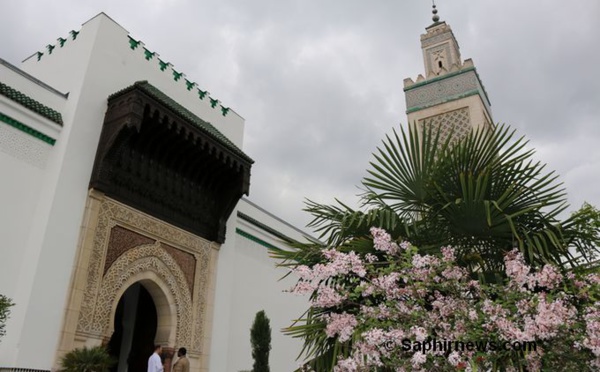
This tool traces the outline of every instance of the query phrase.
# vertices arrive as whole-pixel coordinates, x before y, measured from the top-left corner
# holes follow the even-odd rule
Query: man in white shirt
[[[148,361],[148,372],[163,372],[163,365],[161,359],[160,354],[162,351],[162,346],[160,345],[155,345],[154,353],[151,355]]]

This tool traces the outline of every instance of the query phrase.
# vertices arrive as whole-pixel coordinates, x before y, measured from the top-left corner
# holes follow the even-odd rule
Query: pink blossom
[[[415,337],[416,341],[420,341],[419,342],[423,341],[428,337],[427,330],[420,326],[412,326],[410,329],[412,333]]]
[[[420,368],[422,364],[424,364],[425,363],[427,359],[427,355],[423,353],[417,352],[415,353],[414,353],[411,359],[412,365],[415,368]]]
[[[436,258],[432,256],[426,255],[427,256],[422,256],[418,254],[416,254],[413,258],[412,263],[415,268],[419,269],[427,267],[437,266],[439,264],[439,260]]]
[[[339,360],[334,368],[334,372],[354,372],[358,370],[358,365],[354,359],[350,357],[350,358],[343,359]]]
[[[397,244],[393,242],[389,233],[384,230],[380,228],[373,227],[369,230],[374,239],[373,240],[375,249],[393,255],[397,254],[400,250],[400,248]]]
[[[304,280],[308,280],[312,279],[313,274],[313,270],[308,267],[309,266],[304,265],[300,265],[293,269],[294,273],[299,276],[300,279]]]
[[[465,270],[462,268],[455,266],[454,267],[448,268],[447,268],[442,272],[442,276],[447,279],[456,280],[460,280],[464,278],[467,274]]]
[[[456,351],[454,351],[450,353],[447,358],[449,363],[454,366],[457,366],[461,359],[460,354]]]
[[[369,263],[372,263],[378,261],[378,257],[370,253],[367,253],[365,256],[365,261]]]
[[[335,290],[329,286],[324,285],[319,287],[316,298],[312,303],[314,307],[331,307],[336,306],[342,303],[347,297],[342,295]]]
[[[315,291],[318,287],[316,283],[302,280],[301,280],[296,283],[296,284],[290,291],[295,294],[302,295],[304,295],[309,294]]]
[[[454,262],[455,260],[455,252],[454,248],[447,246],[441,248],[442,255],[445,262]]]
[[[408,242],[394,243],[388,233],[381,229],[373,228],[371,232],[376,250],[385,253],[384,261],[375,263],[378,257],[373,254],[360,255],[335,249],[324,250],[321,262],[311,266],[298,266],[294,271],[299,279],[292,292],[300,294],[314,294],[312,307],[327,308],[344,304],[350,294],[358,303],[357,314],[329,313],[322,316],[327,337],[336,337],[342,342],[353,339],[351,354],[338,360],[334,370],[338,372],[363,371],[383,367],[398,371],[441,370],[472,370],[471,361],[475,361],[482,370],[488,370],[494,364],[502,360],[504,353],[491,351],[483,359],[473,360],[477,355],[474,351],[451,352],[449,356],[440,351],[419,352],[400,357],[398,353],[404,339],[425,341],[430,335],[439,340],[458,340],[481,341],[469,337],[481,337],[482,332],[495,341],[542,341],[565,344],[573,355],[571,361],[581,356],[593,370],[600,369],[600,302],[593,303],[591,299],[599,298],[600,275],[594,274],[586,276],[582,279],[571,272],[563,275],[555,266],[546,265],[537,269],[528,266],[520,252],[515,249],[505,256],[506,273],[509,280],[507,285],[492,285],[470,280],[467,270],[455,265],[454,249],[447,247],[441,248],[441,258],[416,254]],[[529,370],[540,370],[548,358],[538,344],[538,351],[517,355],[519,365],[526,363]],[[332,279],[343,278],[344,287],[334,287]]]
[[[591,350],[597,358],[600,358],[600,302],[596,302],[594,305],[594,308],[588,310],[584,317],[586,324],[586,336],[583,341],[583,346]]]
[[[357,324],[358,324],[355,316],[351,314],[344,313],[340,314],[336,313],[326,314],[324,317],[327,323],[326,330],[326,335],[331,338],[337,335],[340,342],[343,342],[349,340]]]
[[[398,283],[399,278],[401,274],[394,272],[388,275],[383,275],[379,277],[373,279],[373,286],[377,287],[384,292],[385,292],[388,297],[395,298],[397,297],[400,289]]]
[[[562,276],[556,267],[549,265],[544,265],[541,271],[534,275],[536,281],[539,286],[548,288],[549,289],[554,289],[562,282],[563,278]]]
[[[519,288],[528,282],[528,275],[530,271],[530,267],[525,264],[524,259],[522,255],[517,249],[514,249],[505,256],[505,271],[507,275]]]
[[[595,284],[600,284],[600,275],[595,273],[591,273],[593,274],[588,274],[586,278],[590,283]]]

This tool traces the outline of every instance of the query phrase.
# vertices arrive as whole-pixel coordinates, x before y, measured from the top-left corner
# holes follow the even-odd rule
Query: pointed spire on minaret
[[[436,24],[439,20],[441,18],[437,15],[438,11],[436,8],[435,2],[436,1],[432,0],[432,12],[433,14],[432,19]]]

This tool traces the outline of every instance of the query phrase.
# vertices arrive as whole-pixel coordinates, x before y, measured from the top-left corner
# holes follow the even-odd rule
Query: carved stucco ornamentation
[[[423,48],[431,46],[441,42],[444,41],[452,39],[452,35],[450,32],[446,33],[445,33],[434,36],[430,36],[429,34],[426,34],[422,37],[421,42]]]
[[[114,226],[111,230],[108,246],[108,250],[106,255],[103,273],[104,276],[110,267],[117,259],[120,256],[129,249],[142,245],[152,244],[156,241],[154,240],[120,226]]]
[[[77,333],[81,336],[92,335],[99,338],[111,336],[104,334],[109,328],[110,308],[107,314],[107,306],[112,308],[113,302],[118,300],[116,294],[126,281],[141,270],[151,270],[164,279],[177,302],[178,309],[184,309],[188,314],[179,314],[177,340],[185,341],[185,337],[190,337],[189,349],[193,352],[201,352],[204,332],[203,328],[208,287],[211,250],[219,246],[206,240],[156,219],[105,197],[101,202],[98,214],[98,219],[91,249],[84,291],[77,326]],[[113,263],[104,276],[103,273],[111,229],[117,225],[134,230],[159,242],[163,242],[172,247],[181,247],[195,258],[197,264],[193,294],[172,293],[183,288],[188,288],[186,276],[173,258],[157,244],[153,249],[131,249]],[[189,332],[188,336],[179,332]],[[101,295],[104,300],[97,300]]]
[[[453,141],[463,138],[468,134],[472,127],[468,107],[465,107],[445,113],[420,120],[421,125],[431,128],[438,128],[440,137],[439,139],[442,144],[452,132],[454,140]]]
[[[96,334],[104,334],[110,326],[109,322],[113,304],[120,299],[116,297],[125,282],[130,278],[147,271],[154,272],[165,282],[175,300],[177,316],[177,345],[190,345],[192,328],[192,309],[191,294],[184,274],[172,257],[158,245],[146,245],[129,250],[117,259],[110,267],[103,279],[97,299],[92,332]]]
[[[4,123],[0,122],[0,152],[3,152],[36,167],[40,169],[44,169],[46,165],[46,161],[52,148],[52,146],[20,131]]]

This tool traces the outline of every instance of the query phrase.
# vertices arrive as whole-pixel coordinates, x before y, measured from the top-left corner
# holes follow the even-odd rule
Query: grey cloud
[[[284,0],[186,1],[107,1],[95,3],[70,0],[58,0],[52,4],[31,0],[7,1],[3,6],[12,16],[0,25],[2,57],[16,63],[98,13],[104,11],[195,81],[246,119],[245,150],[257,161],[253,170],[251,199],[281,217],[301,227],[311,218],[301,210],[304,197],[327,203],[337,197],[354,206],[359,182],[373,153],[386,133],[406,122],[402,79],[423,73],[419,37],[431,22],[430,3],[425,1]],[[536,157],[561,174],[575,208],[584,200],[600,205],[600,196],[595,186],[600,180],[600,148],[595,145],[600,139],[600,76],[596,71],[600,56],[595,29],[600,11],[600,3],[593,0],[530,2],[511,0],[499,2],[457,1],[437,3],[441,18],[451,25],[459,42],[463,58],[473,58],[491,100],[495,121],[510,123],[539,149]]]

